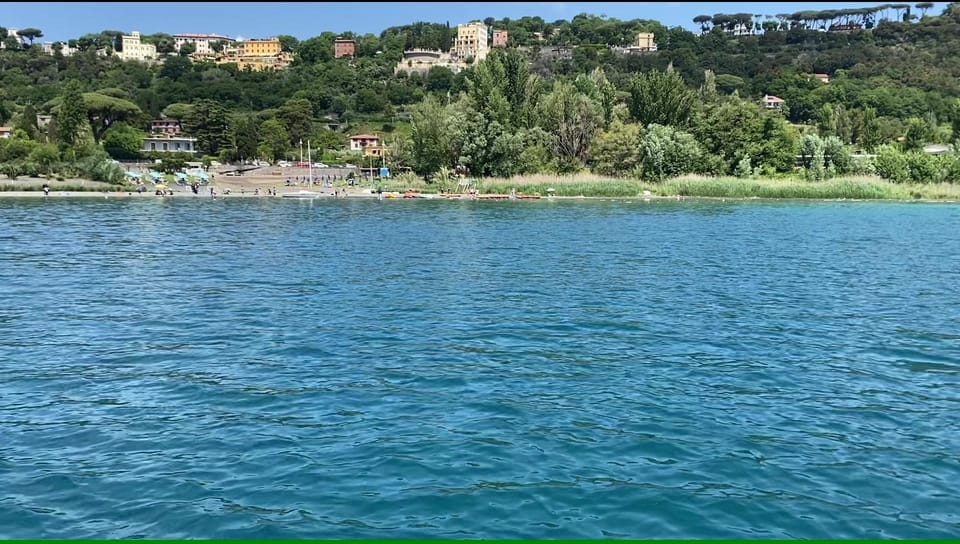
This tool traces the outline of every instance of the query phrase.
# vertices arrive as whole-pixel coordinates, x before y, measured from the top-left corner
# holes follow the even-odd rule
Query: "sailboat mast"
[[[312,187],[312,164],[311,155],[310,140],[308,140],[308,149],[307,153],[308,165],[308,170],[309,174],[308,176],[309,182],[309,186]]]

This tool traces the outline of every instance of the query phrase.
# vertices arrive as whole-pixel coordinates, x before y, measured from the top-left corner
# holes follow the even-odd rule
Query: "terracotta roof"
[[[765,95],[764,100],[766,102],[772,102],[776,103],[785,102],[784,100],[778,97],[771,95]]]
[[[365,134],[361,134],[359,135],[351,136],[350,139],[379,139],[379,137],[375,135]]]

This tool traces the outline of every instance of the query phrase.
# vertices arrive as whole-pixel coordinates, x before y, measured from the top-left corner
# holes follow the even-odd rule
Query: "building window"
[[[154,151],[156,150],[156,144],[155,142],[151,142],[150,147],[151,150]]]
[[[168,145],[165,141],[162,145],[163,146],[163,150],[166,151],[168,150]]]

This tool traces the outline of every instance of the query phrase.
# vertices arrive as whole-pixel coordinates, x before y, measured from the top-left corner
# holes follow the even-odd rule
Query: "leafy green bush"
[[[909,177],[911,181],[919,183],[925,183],[938,182],[942,180],[940,165],[940,161],[935,157],[923,152],[912,152],[906,154],[906,161]]]
[[[650,181],[660,181],[693,172],[702,154],[701,148],[691,134],[666,126],[650,124],[640,138],[642,179]]]
[[[0,164],[0,169],[8,178],[12,180],[16,180],[23,172],[22,163],[13,161],[9,161],[2,164]]]
[[[942,156],[943,164],[944,181],[951,183],[960,183],[960,155],[952,154]]]
[[[123,168],[109,157],[102,149],[100,149],[85,157],[78,162],[77,167],[81,176],[86,177],[94,181],[101,181],[113,184],[119,184],[123,182],[125,178],[125,174]]]
[[[884,145],[879,148],[876,156],[873,161],[873,165],[877,174],[882,178],[897,183],[904,183],[910,180],[910,176],[907,161],[903,154],[898,151],[893,145]]]

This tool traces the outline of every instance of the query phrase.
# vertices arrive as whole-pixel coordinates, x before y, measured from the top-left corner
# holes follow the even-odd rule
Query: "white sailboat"
[[[308,199],[319,198],[320,194],[309,189],[307,190],[302,190],[294,192],[284,193],[281,196],[285,198]],[[308,187],[312,189],[312,170],[311,153],[310,142],[308,139],[308,151],[307,155],[308,169]],[[301,148],[301,163],[302,161],[302,146]]]

